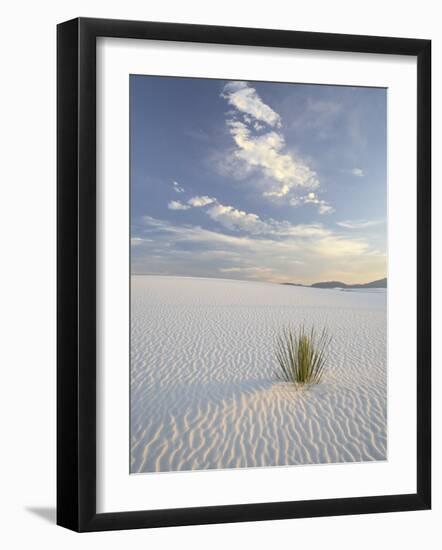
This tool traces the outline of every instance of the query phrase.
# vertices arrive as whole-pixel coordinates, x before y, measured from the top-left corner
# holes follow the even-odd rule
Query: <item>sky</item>
[[[387,190],[386,171],[386,89],[319,85],[130,75],[130,88],[131,273],[136,274],[153,274],[206,277],[310,284],[319,281],[337,280],[349,283],[366,282],[385,277],[387,268],[386,241]]]

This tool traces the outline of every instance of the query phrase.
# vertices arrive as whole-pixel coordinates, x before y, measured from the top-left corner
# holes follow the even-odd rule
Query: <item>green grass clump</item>
[[[326,364],[326,351],[331,339],[324,327],[318,338],[313,326],[310,331],[306,331],[302,325],[297,332],[295,329],[287,328],[283,329],[282,334],[277,337],[276,346],[276,357],[278,366],[276,373],[279,380],[293,383],[297,385],[310,384],[319,384],[322,378]]]

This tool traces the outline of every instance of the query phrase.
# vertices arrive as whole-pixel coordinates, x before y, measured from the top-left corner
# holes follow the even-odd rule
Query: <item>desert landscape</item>
[[[131,473],[138,473],[298,465],[387,460],[387,372],[386,288],[350,289],[330,289],[289,286],[275,283],[192,277],[133,275],[131,281]],[[331,338],[327,353],[327,363],[321,383],[298,389],[292,384],[280,381],[276,375],[275,339],[285,327],[300,326],[326,328]]]
[[[196,78],[134,74],[130,76],[131,147],[130,264],[130,472],[134,474],[242,468],[288,467],[387,460],[387,291],[387,97],[385,88]]]

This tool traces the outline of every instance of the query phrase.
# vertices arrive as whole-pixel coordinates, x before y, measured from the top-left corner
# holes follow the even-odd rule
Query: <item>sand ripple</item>
[[[364,293],[282,286],[273,284],[206,279],[147,276],[133,276],[132,280],[131,317],[131,471],[135,473],[184,470],[385,460],[387,451],[386,364],[386,292]],[[323,383],[306,391],[296,391],[290,385],[274,382],[274,337],[281,327],[302,322],[327,327],[333,337],[328,368]]]

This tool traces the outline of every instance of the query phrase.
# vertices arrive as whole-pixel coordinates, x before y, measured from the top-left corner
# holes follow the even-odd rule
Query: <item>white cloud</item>
[[[314,204],[318,206],[318,211],[320,215],[333,213],[335,210],[327,201],[318,198],[318,196],[313,192],[309,192],[306,196],[301,198],[302,202],[305,204]]]
[[[255,214],[239,210],[231,206],[226,206],[219,203],[207,210],[207,214],[214,220],[227,229],[234,230],[241,229],[250,233],[255,234],[266,232],[267,227],[266,223],[261,221],[259,217]]]
[[[179,185],[180,184],[176,181],[173,181],[172,183],[174,191],[178,193],[183,193],[185,191],[183,187]]]
[[[300,188],[314,190],[320,188],[320,181],[315,171],[310,167],[306,161],[292,151],[288,151],[284,137],[281,130],[282,124],[281,117],[269,106],[265,104],[254,89],[244,82],[231,82],[225,86],[222,95],[235,110],[229,113],[226,122],[230,134],[235,144],[235,148],[224,162],[237,178],[241,179],[255,172],[262,176],[255,181],[262,187],[262,195],[272,200],[281,201],[285,200],[294,207],[304,203],[294,196],[295,191]],[[327,213],[333,210],[326,201],[317,202],[320,213]],[[263,122],[271,127],[268,131],[262,132],[264,128]]]
[[[230,118],[227,123],[230,133],[237,147],[233,153],[234,157],[238,160],[244,162],[249,169],[260,169],[265,177],[265,190],[262,195],[269,197],[285,197],[293,188],[304,187],[314,189],[319,187],[319,181],[315,172],[308,167],[301,159],[295,159],[293,154],[284,153],[285,142],[282,134],[275,131],[271,131],[257,136],[253,136],[250,129],[242,122]]]
[[[222,95],[228,102],[232,106],[242,113],[251,116],[258,121],[264,122],[273,127],[280,127],[281,123],[280,116],[269,106],[264,103],[259,96],[254,88],[250,87],[244,82],[229,82],[223,89]]]
[[[354,168],[350,170],[350,172],[351,174],[357,177],[363,177],[364,175],[364,171],[360,168]]]
[[[324,214],[330,214],[335,212],[335,209],[329,204],[326,201],[322,200],[320,202],[319,200],[318,210],[319,214],[323,215]]]
[[[290,198],[289,203],[292,206],[299,206],[301,204],[301,200],[300,197],[295,197],[297,196]]]
[[[134,237],[132,237],[130,241],[131,247],[139,247],[146,244],[147,243],[148,244],[153,242],[153,240],[148,238]]]
[[[237,267],[229,267],[227,268],[220,268],[219,271],[226,273],[230,273],[239,272],[243,270],[245,268]]]
[[[216,199],[209,197],[205,195],[206,196],[195,196],[188,200],[187,203],[192,206],[195,207],[202,207],[213,203]]]
[[[186,210],[190,208],[191,207],[187,205],[182,203],[178,200],[173,200],[168,203],[168,208],[171,210]]]
[[[346,220],[344,221],[336,222],[336,225],[343,228],[350,229],[362,229],[373,226],[381,224],[381,220]]]

